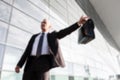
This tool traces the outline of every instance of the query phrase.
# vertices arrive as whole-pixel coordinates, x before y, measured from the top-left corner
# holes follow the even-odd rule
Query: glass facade
[[[56,30],[58,31],[74,23],[79,19],[82,14],[86,15],[85,14],[75,1],[76,0],[0,0],[0,80],[21,80],[22,76],[23,70],[18,74],[14,73],[14,69],[24,50],[27,45],[29,40],[32,35],[41,31],[40,28],[40,24],[43,19],[46,18],[51,22],[52,26],[51,31]],[[120,70],[117,56],[120,52],[118,51],[112,47],[107,42],[96,28],[95,30],[96,38],[96,39],[91,42],[90,43],[85,45],[81,45],[77,43],[78,37],[78,30],[74,32],[60,41],[60,47],[61,45],[63,55],[66,63],[66,67],[64,68],[56,68],[51,70],[51,74],[50,79],[53,80],[105,80],[109,80],[110,76],[114,76],[114,75],[119,73]]]

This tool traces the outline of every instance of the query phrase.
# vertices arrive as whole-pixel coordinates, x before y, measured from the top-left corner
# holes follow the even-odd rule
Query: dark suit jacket
[[[64,37],[74,31],[78,28],[79,28],[78,24],[76,23],[72,25],[71,26],[59,31],[59,32],[54,31],[50,33],[48,33],[47,37],[48,39],[49,51],[51,55],[50,58],[50,64],[48,64],[50,68],[49,69],[56,67],[60,67],[58,66],[64,67],[65,66],[64,59],[63,59],[59,45],[58,39],[60,39]],[[32,36],[23,54],[17,65],[17,66],[22,67],[25,62],[25,60],[26,62],[27,60],[26,65],[24,70],[26,70],[30,64],[32,62],[30,62],[32,58],[31,58],[30,54],[31,54],[33,44],[35,39],[38,34],[36,34]]]

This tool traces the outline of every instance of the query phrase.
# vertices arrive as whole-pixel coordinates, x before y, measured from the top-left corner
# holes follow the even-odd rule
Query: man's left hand
[[[80,26],[84,24],[89,18],[88,16],[83,17],[82,15],[79,21],[78,22],[79,27]]]

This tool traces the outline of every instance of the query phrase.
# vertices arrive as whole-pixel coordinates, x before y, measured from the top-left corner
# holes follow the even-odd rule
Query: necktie
[[[42,33],[40,37],[37,49],[37,56],[40,56],[42,51],[42,46],[44,37],[44,33]]]

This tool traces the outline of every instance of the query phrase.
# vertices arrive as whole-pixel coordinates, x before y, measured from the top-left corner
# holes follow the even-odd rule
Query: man
[[[21,69],[23,65],[26,61],[26,64],[24,70],[23,78],[21,79],[26,80],[49,80],[49,70],[55,67],[60,67],[58,66],[64,67],[65,65],[60,49],[59,45],[58,40],[64,37],[77,29],[87,21],[85,20],[89,18],[88,17],[84,17],[82,16],[79,21],[67,28],[63,29],[58,32],[54,31],[50,33],[48,32],[50,28],[51,27],[49,22],[47,21],[49,20],[44,19],[41,23],[41,28],[42,32],[34,35],[32,36],[23,54],[15,69],[15,70],[18,74],[20,70],[20,67]]]

